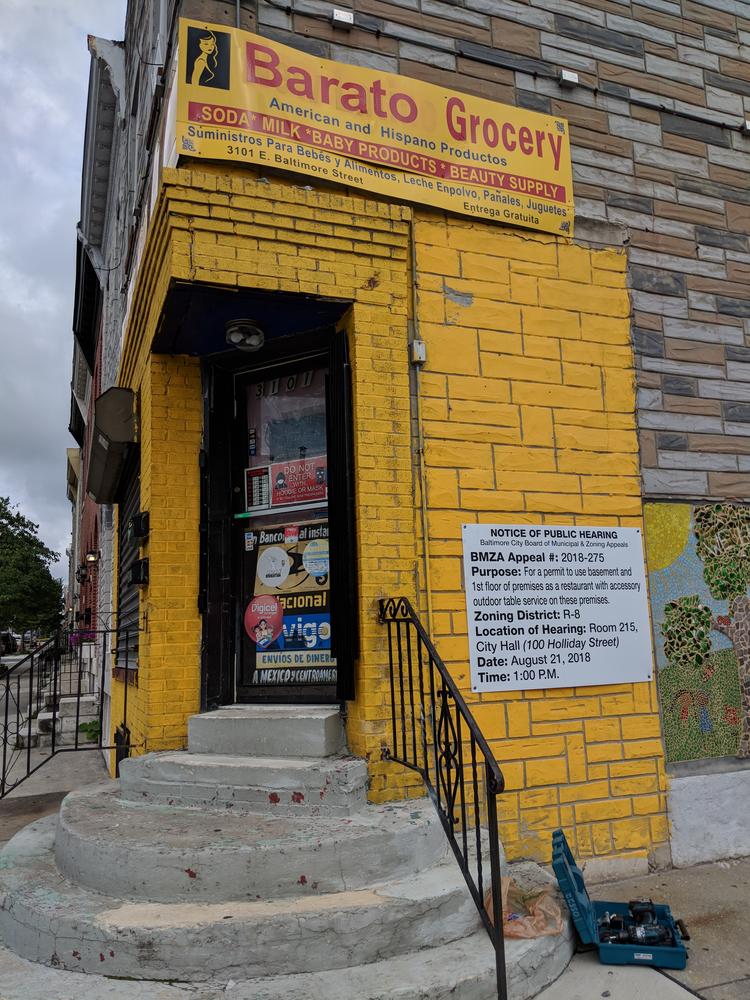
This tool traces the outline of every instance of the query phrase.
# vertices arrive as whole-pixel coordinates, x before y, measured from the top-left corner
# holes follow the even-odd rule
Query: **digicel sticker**
[[[249,638],[254,641],[259,649],[263,649],[276,639],[282,633],[283,619],[283,607],[277,598],[271,595],[260,595],[252,598],[245,611],[244,618],[244,627]]]

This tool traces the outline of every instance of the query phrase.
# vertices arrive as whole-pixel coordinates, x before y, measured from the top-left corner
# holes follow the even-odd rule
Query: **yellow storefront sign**
[[[427,204],[478,218],[572,236],[574,211],[568,126],[565,120],[485,100],[406,77],[320,59],[248,32],[181,18],[176,141],[179,154],[235,161],[293,171],[400,199]]]

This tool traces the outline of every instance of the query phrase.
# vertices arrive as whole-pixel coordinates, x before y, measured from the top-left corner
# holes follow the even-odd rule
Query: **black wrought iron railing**
[[[129,754],[130,736],[127,720],[128,683],[125,677],[122,717],[111,743],[108,733],[110,725],[107,709],[106,678],[110,653],[111,635],[120,633],[113,629],[76,629],[60,630],[21,659],[4,656],[0,659],[0,799],[4,798],[57,754],[89,750],[115,750],[117,763]]]
[[[495,951],[498,1000],[507,1000],[501,884],[501,854],[498,824],[497,799],[504,789],[503,775],[488,744],[455,683],[406,597],[380,601],[380,621],[387,627],[390,674],[392,745],[383,749],[383,757],[418,772],[433,803]]]

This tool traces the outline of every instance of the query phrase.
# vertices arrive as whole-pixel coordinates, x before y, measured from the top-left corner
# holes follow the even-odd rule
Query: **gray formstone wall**
[[[644,493],[651,498],[750,498],[750,347],[744,342],[750,327],[750,142],[740,129],[750,109],[750,0],[585,0],[340,0],[355,10],[355,27],[347,32],[331,26],[329,0],[241,0],[241,26],[325,57],[400,73],[503,102],[567,117],[571,124],[577,217],[618,226],[629,248]],[[142,139],[148,127],[159,62],[173,53],[175,13],[233,25],[236,4],[217,0],[133,0],[128,4],[123,128],[117,136],[103,259],[114,269],[105,273],[103,389],[116,378],[132,243],[137,238],[139,185],[150,164]],[[561,67],[578,71],[580,85],[562,90],[557,79]]]
[[[750,140],[740,129],[750,109],[750,3],[742,0],[588,0],[584,4],[568,0],[352,0],[356,26],[348,33],[332,27],[329,21],[332,4],[321,0],[257,0],[258,31],[268,36],[329,58],[401,73],[496,100],[567,117],[571,124],[577,215],[624,227],[629,250],[644,492],[648,497],[750,498],[750,348],[745,341],[750,329]],[[556,79],[562,67],[579,72],[580,86],[562,90]]]

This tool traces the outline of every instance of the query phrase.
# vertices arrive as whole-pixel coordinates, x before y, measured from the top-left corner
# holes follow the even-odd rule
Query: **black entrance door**
[[[358,653],[357,570],[350,386],[346,335],[342,330],[317,335],[316,350],[297,350],[288,361],[271,358],[249,367],[249,357],[234,351],[204,365],[205,428],[203,463],[201,606],[203,614],[203,704],[206,709],[232,702],[339,702],[353,697],[355,663]]]
[[[241,701],[336,701],[337,664],[332,652],[326,394],[328,368],[320,357],[294,366],[283,366],[235,377],[235,440],[233,468],[233,542],[236,558],[237,699]]]

